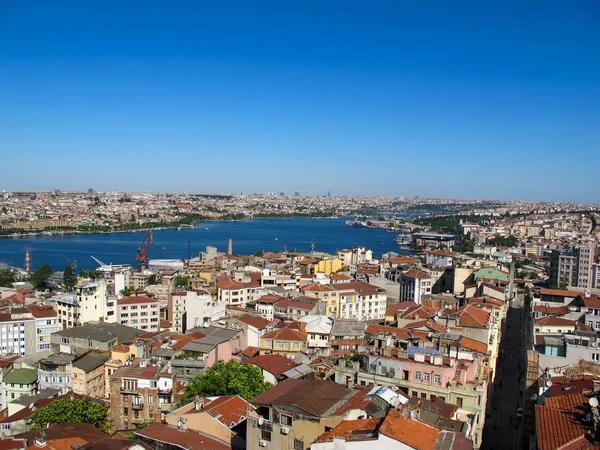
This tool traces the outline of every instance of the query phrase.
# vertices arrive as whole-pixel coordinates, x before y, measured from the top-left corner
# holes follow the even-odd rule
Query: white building
[[[379,320],[385,317],[387,301],[387,294],[386,290],[374,285],[363,282],[351,282],[347,283],[337,283],[330,285],[338,292],[339,304],[339,318],[361,320]]]
[[[218,320],[226,315],[226,306],[225,302],[217,299],[213,299],[209,292],[199,289],[197,290],[191,290],[175,293],[181,297],[184,303],[185,319],[186,329],[195,328]]]
[[[149,333],[158,331],[160,322],[160,301],[143,296],[132,296],[126,297],[118,301],[117,311],[118,323],[127,326],[148,332]]]
[[[91,321],[102,321],[111,323],[115,323],[117,319],[116,314],[116,297],[109,297],[108,292],[108,284],[103,281],[75,285],[75,298],[76,304],[74,310],[70,311],[74,315],[73,326],[78,326]]]
[[[35,352],[50,351],[50,336],[55,332],[62,328],[58,322],[58,317],[57,313],[51,305],[32,305],[27,308],[31,311],[32,315],[35,319],[36,325]]]
[[[0,314],[0,355],[4,356],[13,354],[21,356],[26,356],[35,353],[36,345],[35,341],[36,331],[36,320],[29,309],[25,308],[11,308],[10,312]]]
[[[432,280],[430,275],[423,271],[413,269],[403,273],[402,274],[400,282],[400,302],[409,301],[413,301],[418,304],[421,304],[422,296],[431,294],[432,290]]]
[[[305,330],[308,336],[307,344],[309,348],[318,349],[324,349],[329,347],[329,338],[333,324],[333,320],[327,316],[319,315],[310,315],[297,320],[300,322],[306,323]]]

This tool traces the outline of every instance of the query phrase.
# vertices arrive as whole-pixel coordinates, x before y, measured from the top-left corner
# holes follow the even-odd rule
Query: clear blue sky
[[[597,0],[581,1],[310,1],[197,1],[183,2],[83,1],[63,2],[2,0],[0,8],[0,189],[86,189],[144,191],[248,192],[284,191],[311,194],[360,194],[600,202],[597,178],[600,171],[600,4]]]

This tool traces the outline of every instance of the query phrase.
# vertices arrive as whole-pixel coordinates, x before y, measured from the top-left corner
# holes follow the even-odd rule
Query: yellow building
[[[283,355],[287,357],[292,356],[298,353],[306,351],[308,335],[303,329],[299,329],[287,327],[288,328],[278,328],[270,332],[263,335],[260,340],[260,355],[275,354]]]
[[[142,344],[133,343],[135,344],[122,344],[118,345],[111,350],[111,360],[115,360],[123,363],[128,360],[131,360],[144,357],[144,349]]]
[[[100,398],[104,397],[105,391],[105,373],[104,364],[108,361],[106,357],[99,353],[94,352],[90,352],[73,362],[71,371],[72,379],[72,391],[77,394],[85,395],[96,398]]]
[[[314,274],[319,272],[323,273],[328,276],[341,270],[343,265],[342,259],[337,258],[324,258],[316,263],[314,266]]]
[[[303,287],[302,291],[305,296],[319,299],[326,303],[326,308],[325,315],[332,317],[339,317],[339,295],[337,290],[330,285],[326,284],[311,283]]]

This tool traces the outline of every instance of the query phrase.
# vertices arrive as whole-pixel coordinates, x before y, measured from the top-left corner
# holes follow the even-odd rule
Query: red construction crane
[[[138,249],[137,252],[136,260],[141,263],[141,271],[145,270],[145,266],[148,261],[148,255],[149,247],[153,239],[152,235],[152,231],[149,229],[146,234],[142,243]]]

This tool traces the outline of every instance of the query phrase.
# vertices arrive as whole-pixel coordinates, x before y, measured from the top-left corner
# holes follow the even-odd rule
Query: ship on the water
[[[395,241],[400,247],[400,249],[410,249],[412,245],[412,235],[408,233],[402,233],[398,235],[397,234]]]

